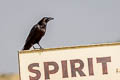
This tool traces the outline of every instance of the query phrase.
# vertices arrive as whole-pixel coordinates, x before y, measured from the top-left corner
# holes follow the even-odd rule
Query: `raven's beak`
[[[54,18],[50,17],[48,18],[49,22],[50,20],[54,20]]]

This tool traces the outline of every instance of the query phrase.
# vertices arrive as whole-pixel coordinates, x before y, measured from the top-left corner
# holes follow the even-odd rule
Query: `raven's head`
[[[43,24],[44,23],[45,24],[51,20],[55,19],[51,17],[44,17],[37,23],[39,24]]]

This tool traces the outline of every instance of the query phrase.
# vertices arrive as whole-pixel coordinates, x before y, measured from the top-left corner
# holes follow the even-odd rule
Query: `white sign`
[[[21,80],[120,80],[120,43],[111,43],[109,44],[102,44],[85,46],[69,47],[61,48],[49,49],[37,50],[25,51],[21,51],[19,52],[19,56],[20,72]]]

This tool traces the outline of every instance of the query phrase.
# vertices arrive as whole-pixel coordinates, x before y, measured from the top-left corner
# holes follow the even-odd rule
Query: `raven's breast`
[[[35,37],[35,42],[33,43],[38,43],[44,35],[46,31],[46,29],[44,28],[40,28],[42,29],[37,29]]]

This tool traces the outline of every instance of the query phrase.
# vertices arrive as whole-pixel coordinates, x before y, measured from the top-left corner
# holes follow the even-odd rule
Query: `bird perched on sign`
[[[29,50],[33,45],[34,50],[35,49],[34,44],[38,44],[40,48],[42,48],[40,44],[39,43],[39,42],[44,35],[46,31],[46,28],[47,24],[49,21],[55,19],[51,17],[44,17],[35,25],[34,25],[29,34],[26,40],[25,44],[23,48],[23,50]]]

